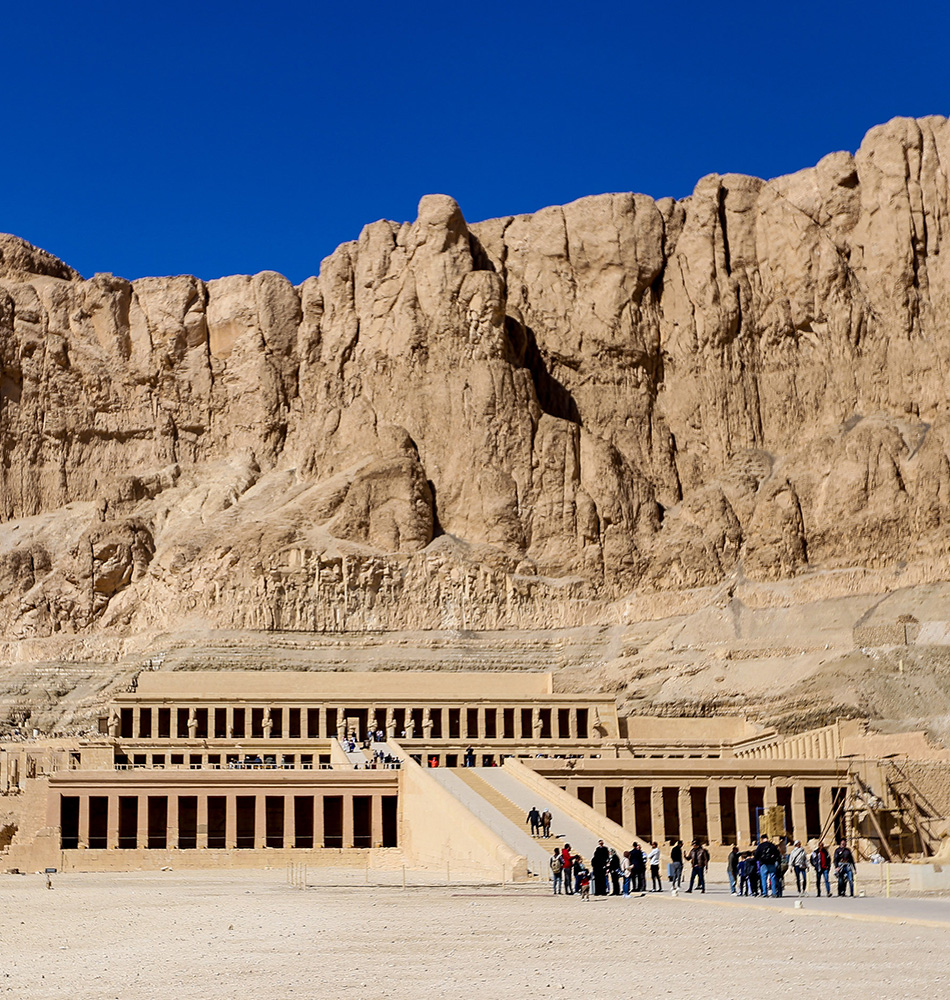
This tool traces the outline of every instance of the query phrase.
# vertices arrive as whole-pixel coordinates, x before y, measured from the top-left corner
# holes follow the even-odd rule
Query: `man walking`
[[[550,837],[550,830],[553,817],[549,810],[546,809],[541,815],[540,820],[542,835],[545,839]]]
[[[823,877],[825,883],[826,895],[830,896],[829,874],[830,864],[830,859],[827,850],[821,840],[817,847],[811,855],[811,862],[812,866],[815,870],[816,890],[817,888],[816,896],[821,897],[821,882]]]
[[[845,896],[845,887],[850,888],[849,896],[854,897],[854,882],[855,860],[852,852],[848,846],[846,840],[842,839],[834,853],[833,861],[837,880],[837,893],[839,897]]]
[[[530,825],[531,833],[532,836],[537,836],[541,823],[541,815],[535,806],[533,806],[527,815],[526,820]]]
[[[699,891],[705,894],[705,871],[709,862],[709,854],[698,840],[694,840],[688,856],[691,866],[690,882],[686,892],[692,892],[694,883],[698,884]]]

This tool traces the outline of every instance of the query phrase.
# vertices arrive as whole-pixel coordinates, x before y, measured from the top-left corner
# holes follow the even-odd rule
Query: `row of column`
[[[750,789],[763,792],[763,809],[778,806],[778,785],[710,784],[704,785],[670,786],[627,784],[623,786],[622,808],[624,824],[629,830],[636,826],[635,788],[647,788],[649,792],[652,840],[668,840],[675,837],[687,844],[695,837],[691,788],[705,789],[706,829],[707,838],[710,844],[723,844],[723,791],[733,790],[734,795],[735,841],[739,844],[750,843],[756,833],[750,818]],[[807,819],[804,784],[792,784],[790,798],[791,816],[785,819],[797,839],[807,840]],[[818,809],[821,824],[831,815],[833,810],[832,787],[828,783],[812,786],[818,789]],[[664,788],[675,788],[678,818],[678,832],[666,829],[666,812],[664,801]],[[608,815],[606,782],[593,786],[593,808],[604,815]]]
[[[278,845],[268,844],[268,800],[282,799],[280,833],[283,847],[294,847],[297,839],[298,800],[303,800],[308,837],[314,847],[324,846],[329,831],[325,830],[325,799],[339,799],[339,820],[335,822],[328,846],[352,847],[394,846],[395,830],[383,830],[394,821],[396,796],[379,794],[358,795],[349,791],[334,795],[273,795],[266,793],[252,794],[236,791],[211,794],[201,793],[193,796],[173,795],[95,795],[91,793],[60,797],[60,824],[64,850],[74,832],[78,849],[89,848],[91,831],[90,799],[107,799],[105,834],[105,849],[124,847],[148,848],[150,839],[156,839],[156,828],[150,829],[149,800],[162,801],[165,812],[164,840],[166,848],[180,847],[180,817],[182,800],[196,800],[195,840],[194,847],[201,850],[209,847],[209,798],[224,798],[224,840],[223,849],[234,849],[239,846],[238,815],[238,799],[253,800],[253,844],[243,843],[242,847],[264,848]],[[120,831],[120,808],[131,799],[135,800],[135,824],[134,845],[130,843],[131,831]],[[78,830],[68,831],[70,825],[68,803],[70,799],[78,799]],[[370,807],[358,814],[355,806],[361,798]],[[384,806],[389,815],[384,825]],[[367,841],[356,846],[356,839]]]
[[[436,732],[437,737],[468,740],[505,739],[535,740],[542,739],[587,740],[600,721],[595,710],[584,707],[545,707],[511,706],[489,707],[460,705],[447,707],[399,708],[376,706],[357,710],[366,713],[365,731],[356,735],[363,739],[369,731],[384,730],[390,738],[428,739]],[[240,707],[220,705],[216,706],[171,706],[167,708],[136,706],[121,710],[131,713],[131,726],[125,725],[128,720],[114,714],[108,723],[112,735],[135,739],[150,738],[192,739],[199,738],[335,738],[345,733],[347,714],[355,709],[318,707],[260,706]],[[159,711],[169,711],[168,728],[159,724]],[[506,736],[505,711],[511,712],[511,735]],[[452,725],[449,712],[459,712],[457,727]],[[259,724],[252,724],[253,712],[261,712]],[[219,723],[221,711],[225,714],[223,730]],[[243,713],[236,723],[235,712]],[[291,725],[291,712],[296,713]]]

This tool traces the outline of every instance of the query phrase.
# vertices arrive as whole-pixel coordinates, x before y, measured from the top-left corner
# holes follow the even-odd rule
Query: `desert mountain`
[[[296,287],[274,272],[204,281],[185,276],[129,281],[104,273],[85,280],[63,262],[13,236],[0,236],[0,638],[0,659],[80,658],[88,645],[177,630],[541,629],[613,624],[671,612],[696,593],[733,594],[736,586],[835,597],[949,580],[950,537],[950,123],[932,118],[895,120],[871,130],[856,153],[834,152],[809,169],[768,181],[733,174],[706,176],[683,201],[610,193],[525,215],[469,224],[450,196],[426,196],[413,223],[374,222],[323,262],[319,274]]]

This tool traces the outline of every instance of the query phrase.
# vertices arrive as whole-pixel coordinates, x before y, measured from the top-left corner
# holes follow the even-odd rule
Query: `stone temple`
[[[99,719],[98,732],[81,737],[22,740],[0,744],[0,790],[19,814],[14,830],[6,827],[4,868],[77,870],[256,867],[300,860],[316,865],[444,870],[487,881],[520,880],[543,873],[551,841],[536,841],[526,832],[525,815],[531,807],[546,808],[577,837],[605,840],[621,849],[635,841],[701,840],[719,860],[733,843],[746,844],[761,833],[804,840],[854,840],[862,858],[926,857],[939,848],[950,762],[936,760],[922,738],[882,738],[854,719],[785,737],[736,715],[707,718],[620,717],[611,694],[557,690],[551,672],[143,670]]]

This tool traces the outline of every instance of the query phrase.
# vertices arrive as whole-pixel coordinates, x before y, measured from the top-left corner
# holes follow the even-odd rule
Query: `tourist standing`
[[[670,855],[669,876],[671,884],[671,889],[677,889],[681,885],[683,865],[683,855],[682,851],[683,845],[681,840],[676,840],[672,846]]]
[[[694,840],[688,856],[691,866],[690,882],[686,892],[692,892],[694,883],[698,885],[700,891],[705,894],[705,872],[709,862],[709,854],[698,840]]]
[[[600,896],[607,895],[607,872],[610,854],[609,850],[601,839],[592,856],[591,863],[594,886],[594,895]]]
[[[633,873],[633,878],[632,891],[635,893],[641,893],[645,891],[645,882],[646,858],[639,844],[635,842],[630,853],[631,864]]]
[[[563,881],[563,886],[565,894],[574,894],[573,879],[573,862],[571,852],[571,845],[566,842],[564,846],[561,850]]]
[[[754,855],[755,860],[759,867],[759,876],[761,887],[761,893],[763,897],[778,896],[779,892],[777,882],[777,867],[781,859],[779,850],[776,845],[771,842],[767,835],[763,835]]]
[[[796,889],[801,895],[805,894],[807,887],[807,854],[800,840],[796,840],[789,855],[789,863],[794,873],[796,882]]]
[[[831,895],[830,890],[829,877],[830,861],[829,854],[822,841],[819,841],[817,848],[812,853],[810,858],[812,866],[815,870],[817,896],[821,897],[821,885],[822,877],[824,880],[826,893],[827,897]]]
[[[662,884],[660,874],[660,851],[657,842],[652,842],[650,851],[648,855],[648,863],[650,868],[651,878],[651,891],[656,892],[662,892]]]
[[[833,861],[837,880],[837,896],[845,896],[846,885],[850,889],[849,896],[854,897],[854,882],[855,860],[852,852],[848,846],[846,840],[842,839],[834,853]]]
[[[730,892],[733,896],[737,894],[738,871],[739,859],[739,853],[737,845],[734,844],[727,858],[726,869],[730,888]]]
[[[620,881],[622,874],[622,869],[620,859],[615,850],[611,847],[608,863],[608,868],[612,889],[611,895],[620,895]]]
[[[552,888],[553,894],[561,894],[562,890],[563,876],[563,861],[560,849],[555,848],[549,862],[552,880]]]
[[[630,858],[630,852],[624,852],[622,863],[623,885],[623,897],[630,897],[633,874]]]

